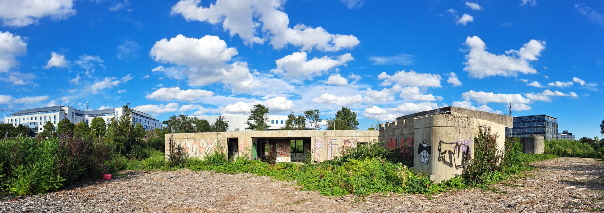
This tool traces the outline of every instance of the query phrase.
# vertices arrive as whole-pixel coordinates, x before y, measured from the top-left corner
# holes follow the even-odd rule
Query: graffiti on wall
[[[291,146],[289,142],[289,141],[280,141],[276,143],[277,147],[277,157],[290,157],[291,151]]]
[[[320,153],[319,150],[324,147],[324,143],[323,139],[317,138],[315,142],[315,147],[313,152],[315,156],[315,158],[317,161],[321,161],[320,157]]]
[[[388,138],[387,141],[386,148],[391,149],[397,148],[398,147],[397,140],[396,138]]]
[[[345,139],[343,143],[343,148],[355,148],[357,145],[357,140],[353,139]]]
[[[333,146],[338,146],[337,142],[339,141],[336,139],[330,139],[328,145],[327,150],[328,148],[328,153],[327,160],[332,160],[333,158],[333,150],[334,150]]]
[[[418,146],[418,150],[419,160],[421,163],[427,164],[429,163],[432,147],[429,145],[428,144],[426,140],[422,141]],[[439,159],[440,161],[440,158]]]
[[[190,156],[204,157],[211,154],[214,150],[215,146],[218,142],[209,142],[205,139],[198,139],[200,140],[195,140],[187,142],[184,143],[183,150],[184,151]]]
[[[456,169],[462,169],[466,167],[468,163],[470,156],[470,148],[471,140],[465,140],[461,141],[454,141],[449,143],[441,141],[439,142],[438,151],[439,155],[437,160],[440,161],[447,165]]]

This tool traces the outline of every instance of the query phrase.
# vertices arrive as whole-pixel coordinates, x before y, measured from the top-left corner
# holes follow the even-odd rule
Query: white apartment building
[[[562,133],[558,133],[557,138],[557,139],[568,140],[575,140],[575,135],[572,135],[574,134],[568,132],[568,130],[564,130]]]
[[[224,119],[229,125],[227,132],[243,131],[252,131],[245,128],[249,127],[246,123],[248,122],[249,115],[223,115]],[[267,130],[277,130],[281,129],[285,127],[285,123],[288,118],[288,115],[267,115],[268,118],[266,123],[270,126]],[[206,120],[211,124],[213,124],[219,116],[194,116],[200,119]]]
[[[42,133],[44,124],[49,121],[56,127],[60,120],[67,119],[73,123],[86,122],[89,126],[94,117],[101,117],[108,125],[111,121],[111,117],[117,119],[124,114],[124,108],[122,107],[111,109],[86,111],[78,110],[69,106],[53,106],[47,107],[22,110],[11,114],[11,116],[4,118],[4,123],[10,124],[17,126],[20,124],[30,128],[35,134]],[[133,123],[137,124],[140,123],[145,130],[152,130],[155,128],[161,128],[162,126],[161,122],[150,115],[133,109],[131,109],[131,115]]]

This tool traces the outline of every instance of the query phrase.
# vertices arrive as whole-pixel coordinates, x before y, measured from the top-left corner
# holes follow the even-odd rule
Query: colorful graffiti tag
[[[440,161],[447,165],[456,169],[462,169],[466,167],[468,163],[470,156],[470,148],[471,140],[465,140],[461,141],[454,141],[449,143],[441,141],[439,142],[438,151],[439,155],[437,160]]]
[[[355,148],[357,145],[357,140],[353,139],[345,139],[344,142],[343,147],[346,148]]]
[[[217,142],[212,143],[204,139],[202,139],[198,140],[188,141],[184,143],[183,149],[189,156],[204,157],[209,155],[212,154],[212,153]]]

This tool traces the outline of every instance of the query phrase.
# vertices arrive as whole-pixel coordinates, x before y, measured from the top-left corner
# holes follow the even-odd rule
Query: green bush
[[[462,176],[468,183],[473,185],[487,183],[489,179],[493,174],[495,172],[499,171],[499,164],[502,159],[502,154],[497,150],[497,146],[496,141],[497,135],[492,135],[490,132],[490,128],[480,128],[478,136],[474,140],[474,157],[463,171]]]
[[[59,189],[85,177],[100,176],[100,173],[117,170],[109,165],[112,150],[109,145],[70,136],[64,136],[60,138],[54,138],[39,140],[32,138],[20,138],[4,140],[0,140],[0,174],[3,178],[0,181],[0,191],[16,195],[22,195],[42,193]]]
[[[571,140],[546,140],[545,143],[545,153],[552,154],[563,157],[595,157],[596,151],[590,144],[586,143],[582,143],[577,141]]]
[[[0,165],[3,165],[2,174],[2,191],[21,196],[22,195],[42,193],[48,191],[53,191],[58,189],[63,186],[65,180],[58,171],[59,167],[57,163],[58,159],[58,143],[57,139],[40,141],[32,138],[20,138],[8,140],[0,141],[1,157],[2,161]]]

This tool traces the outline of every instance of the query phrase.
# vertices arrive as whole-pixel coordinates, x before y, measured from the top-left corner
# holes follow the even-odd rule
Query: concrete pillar
[[[521,136],[520,141],[523,146],[523,152],[527,154],[543,154],[544,152],[544,136],[534,135],[530,137],[522,137]]]

